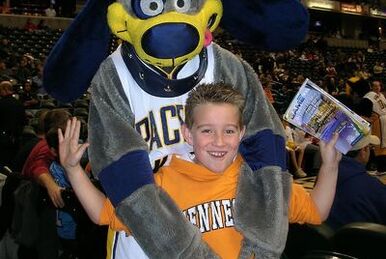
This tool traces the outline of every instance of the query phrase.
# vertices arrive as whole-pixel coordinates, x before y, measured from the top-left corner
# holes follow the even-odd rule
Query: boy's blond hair
[[[236,90],[230,85],[223,83],[213,83],[211,84],[203,84],[198,86],[190,92],[188,98],[186,102],[185,111],[185,123],[187,127],[191,129],[193,125],[194,121],[194,109],[198,106],[202,104],[214,103],[215,104],[229,104],[233,105],[238,108],[239,114],[239,125],[242,129],[243,125],[242,115],[245,105],[245,100],[241,93]]]

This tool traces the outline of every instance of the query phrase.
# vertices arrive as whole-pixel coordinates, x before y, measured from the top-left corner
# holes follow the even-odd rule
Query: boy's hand
[[[333,138],[327,143],[323,141],[320,141],[319,146],[320,146],[320,150],[322,161],[324,166],[333,167],[338,167],[339,162],[342,158],[342,154],[335,148],[335,144],[336,144],[339,137],[339,133],[334,133]]]
[[[64,135],[63,134],[60,128],[58,129],[59,147],[59,154],[60,162],[68,173],[71,169],[79,168],[81,159],[83,154],[89,145],[88,143],[80,144],[79,145],[80,123],[75,116],[72,119],[67,121],[66,129]]]

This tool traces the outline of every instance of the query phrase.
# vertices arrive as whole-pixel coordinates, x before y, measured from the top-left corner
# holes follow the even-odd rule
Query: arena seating
[[[351,255],[360,259],[370,259],[385,258],[385,249],[384,245],[386,244],[386,226],[374,223],[360,222],[348,224],[337,230],[332,240],[333,245],[335,250],[336,251]]]

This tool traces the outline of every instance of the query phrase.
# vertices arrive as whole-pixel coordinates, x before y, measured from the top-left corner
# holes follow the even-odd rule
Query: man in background
[[[369,175],[366,171],[366,165],[369,160],[371,148],[380,144],[379,138],[374,135],[368,135],[356,144],[352,150],[342,157],[339,165],[338,180],[334,202],[326,223],[331,227],[336,229],[349,223],[356,222],[369,222],[381,224],[386,224],[386,187],[379,179],[374,176]]]
[[[380,146],[375,147],[374,151],[375,159],[377,166],[377,174],[386,174],[386,99],[382,92],[382,86],[380,81],[374,80],[371,86],[371,90],[363,97],[370,100],[373,104],[373,110],[372,108],[373,113],[371,116],[372,134],[378,136],[380,140]]]
[[[383,95],[381,91],[382,89],[381,82],[377,80],[376,80],[372,82],[371,87],[371,91],[370,91],[363,97],[370,99],[373,103],[373,111],[379,115],[380,116],[386,115],[386,99],[384,95]]]

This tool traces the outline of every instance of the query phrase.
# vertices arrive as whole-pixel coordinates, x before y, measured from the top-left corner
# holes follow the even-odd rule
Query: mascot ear
[[[44,69],[43,76],[43,86],[50,95],[63,102],[70,102],[76,99],[82,95],[90,85],[92,79],[102,61],[106,58],[109,52],[109,46],[111,38],[110,30],[107,23],[107,9],[112,0],[89,0],[81,11],[71,24],[65,31],[54,47],[47,59]]]
[[[133,41],[129,33],[118,33],[127,31],[127,27],[128,25],[126,24],[129,19],[129,16],[127,12],[121,3],[116,2],[116,3],[111,4],[108,8],[107,18],[109,26],[112,32],[118,36],[120,38],[125,41],[132,43]]]
[[[250,43],[263,50],[274,51],[287,50],[295,47],[303,41],[308,31],[309,19],[308,13],[305,7],[297,0],[222,0],[224,13],[221,26],[239,40]]]

